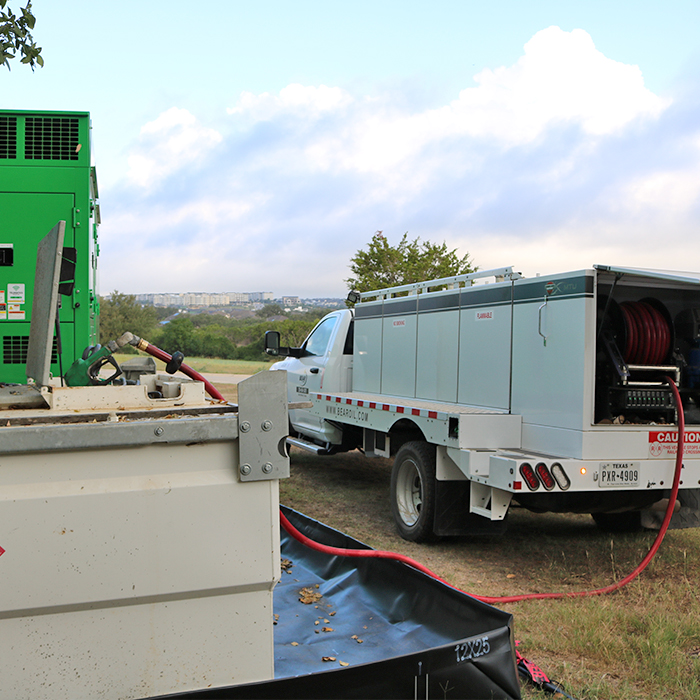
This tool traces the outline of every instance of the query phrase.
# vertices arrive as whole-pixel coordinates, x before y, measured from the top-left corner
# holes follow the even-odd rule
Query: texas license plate
[[[609,488],[612,487],[622,487],[633,488],[638,486],[639,480],[639,463],[605,463],[600,465],[598,483],[599,487]]]

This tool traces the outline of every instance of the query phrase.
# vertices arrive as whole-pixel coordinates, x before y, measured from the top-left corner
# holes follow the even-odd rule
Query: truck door
[[[340,315],[331,314],[323,319],[314,329],[301,347],[305,352],[304,356],[296,359],[289,358],[285,363],[288,377],[289,401],[305,401],[310,393],[319,392],[324,386],[329,390],[338,390],[336,386],[327,386],[328,380],[334,384],[333,377],[326,376],[328,359],[335,342],[339,327]],[[290,421],[300,432],[324,441],[323,430],[324,421],[303,409],[290,410]]]

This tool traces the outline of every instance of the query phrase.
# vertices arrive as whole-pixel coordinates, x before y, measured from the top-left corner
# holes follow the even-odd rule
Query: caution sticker
[[[663,431],[650,431],[648,439],[649,441],[649,453],[651,457],[675,457],[677,453],[678,430],[665,430]],[[700,455],[700,430],[685,430],[684,455]]]
[[[7,310],[8,320],[25,320],[25,312],[21,304],[7,304]]]

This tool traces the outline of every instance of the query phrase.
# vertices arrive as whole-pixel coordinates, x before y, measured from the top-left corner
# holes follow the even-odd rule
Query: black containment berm
[[[512,628],[512,616],[456,590],[404,564],[384,559],[332,556],[307,547],[282,531],[283,572],[274,594],[275,634],[275,680],[194,691],[166,697],[211,700],[243,698],[407,698],[520,698]],[[297,529],[314,541],[338,548],[371,549],[365,545],[302,514],[283,507],[284,514]]]

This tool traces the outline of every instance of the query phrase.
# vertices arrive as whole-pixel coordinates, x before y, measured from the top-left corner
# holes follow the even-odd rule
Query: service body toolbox
[[[700,275],[599,266],[590,269],[527,279],[507,268],[362,293],[354,310],[336,311],[323,318],[300,348],[281,348],[276,335],[268,334],[267,352],[290,357],[272,368],[287,369],[289,398],[308,397],[313,407],[290,413],[295,445],[324,453],[359,447],[368,454],[395,458],[392,486],[392,509],[401,535],[409,539],[424,540],[436,535],[497,532],[513,498],[534,511],[591,512],[600,524],[615,526],[638,519],[670,489],[674,470],[678,411],[669,382],[679,389],[687,429],[684,468],[679,499],[688,514],[685,525],[699,525],[700,425]]]
[[[272,591],[280,573],[278,478],[288,475],[288,461],[278,448],[288,429],[283,378],[265,372],[240,383],[238,406],[207,402],[202,384],[165,375],[143,376],[141,385],[93,387],[7,387],[2,390],[0,417],[0,653],[3,663],[0,698],[130,698],[271,679],[274,675]]]

